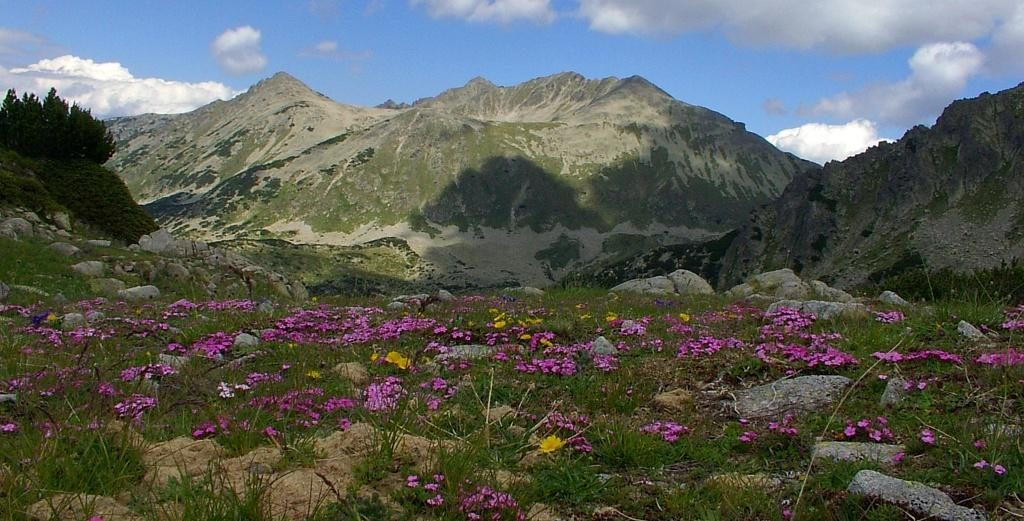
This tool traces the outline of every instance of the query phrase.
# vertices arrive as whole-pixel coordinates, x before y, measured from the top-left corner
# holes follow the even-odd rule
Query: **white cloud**
[[[0,27],[0,64],[23,63],[41,58],[47,55],[52,56],[60,51],[60,47],[44,37],[36,34],[16,29]]]
[[[299,52],[299,57],[305,57],[322,58],[338,60],[362,60],[367,59],[373,55],[368,51],[347,51],[341,48],[336,41],[326,40],[314,45]]]
[[[50,59],[45,59],[24,67],[8,69],[0,67],[0,84],[14,88],[20,92],[34,92],[38,95],[44,95],[52,87],[56,88],[60,96],[92,110],[94,114],[100,117],[131,115],[146,113],[179,113],[189,111],[218,99],[228,99],[239,93],[218,82],[187,83],[156,78],[138,78],[133,76],[127,68],[116,62],[98,63],[91,60],[69,55]]]
[[[874,122],[862,119],[857,119],[841,125],[833,125],[818,123],[809,123],[795,128],[785,129],[765,138],[771,143],[780,149],[812,161],[823,164],[831,160],[841,160],[864,151],[868,148],[888,139],[879,137]]]
[[[719,29],[735,40],[750,44],[805,49],[823,49],[844,53],[877,52],[908,45],[916,46],[936,41],[971,40],[988,36],[1017,10],[1020,0],[819,0],[809,2],[802,0],[612,0],[580,0],[579,13],[594,30],[610,33],[646,34],[677,33]]]
[[[998,74],[1019,74],[1024,73],[1024,62],[1021,58],[1024,54],[1024,4],[1020,4],[1016,10],[1013,16],[1000,26],[993,35],[989,52],[990,60],[989,64],[992,72]]]
[[[801,110],[806,114],[846,119],[857,117],[874,119],[886,125],[909,126],[921,123],[930,124],[941,110],[961,93],[970,78],[981,71],[985,63],[985,54],[971,43],[963,42],[930,44],[920,47],[908,61],[910,73],[906,79],[897,82],[876,84],[854,92],[844,92],[829,98],[824,98],[811,107]]]
[[[241,26],[236,28],[228,29],[218,36],[211,44],[211,50],[218,64],[228,73],[238,75],[258,72],[265,68],[267,60],[260,50],[261,32],[250,26]]]
[[[429,13],[432,17],[448,17],[459,18],[474,22],[486,22],[509,23],[517,21],[527,21],[537,23],[550,23],[556,18],[556,14],[551,5],[549,0],[409,0],[413,6],[425,4]]]

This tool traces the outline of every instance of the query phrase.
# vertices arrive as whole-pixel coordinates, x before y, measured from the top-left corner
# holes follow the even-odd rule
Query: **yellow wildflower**
[[[681,321],[684,322],[688,322],[691,320],[691,316],[689,314],[685,313],[680,313],[678,316]]]
[[[618,315],[614,313],[608,312],[605,318],[606,322],[612,322],[618,319]]]
[[[403,370],[407,369],[410,365],[410,359],[395,351],[390,351],[386,356],[385,360]]]
[[[525,333],[521,335],[520,335],[519,339],[522,340],[531,340],[532,336],[531,334]]]
[[[371,354],[370,359],[371,362],[374,362],[378,360],[380,356],[378,353],[375,352]]]
[[[506,327],[507,326],[507,322],[503,320],[498,320],[493,323],[493,327],[496,329],[502,329]]]
[[[579,317],[580,320],[586,320],[592,318],[592,315],[588,314],[584,314]]]
[[[306,375],[310,378],[316,380],[321,379],[322,376],[320,371],[318,370],[311,370],[306,373]]]
[[[565,441],[554,435],[550,435],[539,442],[539,450],[543,453],[551,453],[557,451],[565,445]]]

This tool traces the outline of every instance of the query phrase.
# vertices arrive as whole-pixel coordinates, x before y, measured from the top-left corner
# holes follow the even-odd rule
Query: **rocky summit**
[[[405,276],[449,285],[502,283],[549,284],[580,265],[617,258],[665,243],[686,243],[715,237],[741,224],[751,210],[778,197],[790,180],[817,166],[780,151],[739,123],[708,109],[681,102],[641,77],[591,79],[567,72],[503,88],[480,78],[411,105],[389,103],[373,109],[339,104],[319,94],[287,74],[278,73],[230,101],[219,101],[183,115],[122,118],[110,122],[119,150],[108,163],[163,226],[198,240],[279,239],[302,244],[353,246],[386,239],[403,243],[416,254]]]

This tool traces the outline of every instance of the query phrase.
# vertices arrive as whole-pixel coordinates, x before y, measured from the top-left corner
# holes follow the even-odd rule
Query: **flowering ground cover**
[[[27,301],[0,305],[0,460],[0,509],[6,520],[55,515],[61,519],[447,519],[451,520],[576,519],[908,519],[902,508],[849,494],[845,487],[860,469],[873,469],[940,488],[961,504],[1007,520],[1021,515],[1024,472],[1021,431],[1024,394],[1024,309],[973,303],[940,303],[897,310],[876,304],[874,319],[825,321],[785,308],[769,314],[761,307],[716,296],[673,301],[611,295],[602,290],[570,289],[530,298],[492,293],[465,295],[418,310],[385,310],[385,299],[332,299],[260,310],[252,301],[167,300],[138,305],[92,299],[69,307],[103,313],[104,319],[66,328],[47,305]],[[803,375],[844,375],[854,382],[833,406],[761,418],[738,418],[730,405],[740,389]],[[811,456],[820,440],[901,446],[889,460],[834,461]],[[970,342],[956,332],[962,318],[990,332],[988,342]],[[900,398],[883,406],[879,399],[890,385]]]

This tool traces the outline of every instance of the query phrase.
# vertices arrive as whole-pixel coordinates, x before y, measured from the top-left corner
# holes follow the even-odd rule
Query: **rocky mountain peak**
[[[323,95],[313,90],[304,83],[293,76],[285,72],[278,72],[270,77],[260,81],[251,87],[244,95],[255,96],[265,96],[280,97],[298,99],[309,97],[327,99]]]

